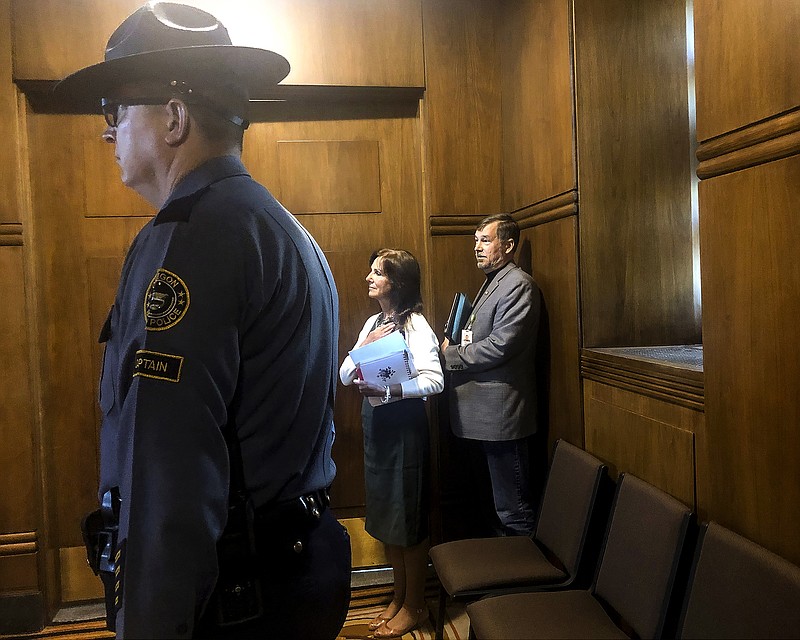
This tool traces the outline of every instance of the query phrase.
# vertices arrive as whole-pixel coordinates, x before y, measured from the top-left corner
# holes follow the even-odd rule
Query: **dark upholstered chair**
[[[800,568],[749,540],[712,521],[703,527],[684,606],[679,636],[686,639],[737,638],[748,639],[800,638]]]
[[[473,636],[478,639],[603,638],[660,638],[662,633],[692,514],[690,509],[662,491],[629,474],[621,474],[619,481],[610,523],[596,576],[591,589],[509,594],[485,598],[467,606]]]
[[[560,439],[556,444],[533,537],[502,537],[459,540],[434,546],[429,553],[442,586],[436,625],[437,638],[442,639],[445,608],[450,598],[472,600],[491,592],[537,585],[547,588],[566,588],[574,582],[584,557],[590,524],[606,469],[605,465],[590,454]],[[593,567],[589,567],[588,585]]]

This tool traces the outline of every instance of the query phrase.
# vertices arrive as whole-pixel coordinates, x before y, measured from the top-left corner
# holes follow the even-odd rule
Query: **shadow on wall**
[[[531,447],[530,452],[532,464],[532,485],[535,496],[540,497],[542,493],[549,463],[549,449],[548,443],[549,429],[550,369],[550,329],[549,316],[546,301],[540,289],[540,314],[536,342],[536,348],[533,365],[536,377],[537,405],[537,432],[530,442]],[[536,275],[533,271],[531,242],[527,239],[522,239],[516,255],[516,263],[536,280]]]

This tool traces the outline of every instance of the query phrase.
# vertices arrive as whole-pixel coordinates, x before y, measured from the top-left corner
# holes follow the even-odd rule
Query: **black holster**
[[[109,630],[114,631],[116,624],[116,613],[119,608],[120,603],[114,600],[119,596],[115,592],[115,573],[117,566],[117,537],[118,533],[120,500],[118,488],[113,488],[104,494],[101,508],[91,512],[84,517],[81,523],[82,534],[87,554],[87,561],[95,575],[99,575],[104,586],[106,621]]]
[[[262,589],[255,543],[254,514],[253,506],[247,495],[241,493],[230,500],[228,512],[228,521],[221,537],[217,544],[217,553],[219,564],[219,576],[208,607],[209,616],[217,626],[226,627],[256,619],[263,615]]]

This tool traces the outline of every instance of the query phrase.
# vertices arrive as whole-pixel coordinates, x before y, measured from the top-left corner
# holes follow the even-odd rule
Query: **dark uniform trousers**
[[[264,615],[255,620],[227,627],[217,627],[208,615],[204,615],[197,626],[194,637],[227,640],[274,638],[284,640],[332,640],[336,638],[344,623],[349,606],[350,592],[351,549],[348,532],[327,509],[323,509],[319,518],[296,519],[291,513],[271,512],[256,515],[256,533],[259,573],[262,579]]]

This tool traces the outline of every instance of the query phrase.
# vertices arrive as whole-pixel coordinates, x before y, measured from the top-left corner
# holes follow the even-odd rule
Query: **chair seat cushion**
[[[567,574],[549,561],[531,538],[516,537],[480,538],[454,541],[435,546],[429,551],[435,568],[444,589],[452,596],[471,591],[526,585],[557,584],[567,579]]]
[[[473,635],[479,640],[550,639],[599,639],[628,637],[613,623],[597,600],[587,590],[568,591],[519,593],[486,598],[468,605],[467,610]]]

